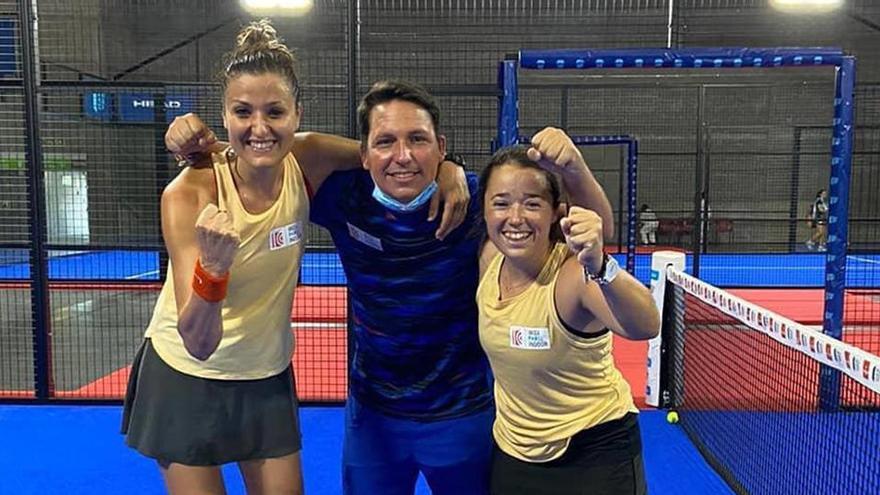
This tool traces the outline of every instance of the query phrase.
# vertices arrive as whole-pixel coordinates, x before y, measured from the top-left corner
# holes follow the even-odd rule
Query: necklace
[[[532,284],[536,279],[530,277],[523,281],[512,283],[508,276],[504,276],[506,272],[503,270],[499,270],[499,296],[511,297],[519,294],[523,292],[525,288]]]
[[[500,268],[498,276],[499,290],[499,298],[504,297],[511,297],[521,294],[528,286],[537,281],[543,268],[547,261],[546,256],[533,276],[527,276],[526,280],[520,281],[513,283],[510,279],[510,267],[505,271],[508,260],[505,259]],[[551,245],[551,251],[546,254],[550,256],[552,249]]]

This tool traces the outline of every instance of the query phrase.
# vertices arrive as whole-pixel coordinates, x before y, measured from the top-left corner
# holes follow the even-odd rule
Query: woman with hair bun
[[[225,490],[220,465],[236,462],[250,494],[303,493],[300,453],[301,445],[297,402],[291,364],[294,345],[289,318],[302,254],[310,204],[307,186],[316,187],[330,174],[317,167],[303,167],[296,158],[294,137],[302,115],[294,56],[267,21],[248,24],[239,34],[237,46],[226,56],[222,78],[223,118],[231,149],[212,154],[213,167],[184,169],[163,191],[161,202],[162,233],[170,257],[166,280],[133,367],[126,395],[123,424],[127,444],[144,455],[157,460],[169,494],[224,494]]]

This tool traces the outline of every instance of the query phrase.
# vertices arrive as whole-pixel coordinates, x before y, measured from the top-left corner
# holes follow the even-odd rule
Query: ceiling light
[[[314,4],[313,0],[240,0],[242,7],[248,12],[254,15],[260,16],[283,17],[300,16],[310,12]]]
[[[774,8],[780,11],[792,13],[816,13],[829,12],[840,8],[843,4],[845,0],[770,0],[770,5]]]

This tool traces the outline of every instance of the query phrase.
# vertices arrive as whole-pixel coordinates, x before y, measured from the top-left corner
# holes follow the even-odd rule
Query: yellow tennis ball
[[[677,412],[675,411],[669,411],[667,414],[667,419],[668,423],[672,424],[676,424],[679,420],[679,416]]]

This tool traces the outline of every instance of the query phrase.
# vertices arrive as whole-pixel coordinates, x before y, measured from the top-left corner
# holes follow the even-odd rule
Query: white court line
[[[52,313],[52,319],[53,323],[62,321],[67,319],[71,319],[74,315],[71,313],[89,313],[93,312],[93,299],[87,299],[87,300],[67,305],[62,306],[59,308],[53,308]]]
[[[880,261],[856,256],[849,256],[848,258],[866,263],[871,264],[876,264],[880,265]]]
[[[157,275],[159,274],[159,270],[152,270],[154,271],[145,272],[125,277],[126,280],[130,280],[139,279],[143,277],[153,275]]]
[[[304,322],[291,322],[291,328],[322,328],[339,329],[343,329],[347,328],[347,324],[343,322],[344,323],[336,323],[316,322],[312,323]]]

